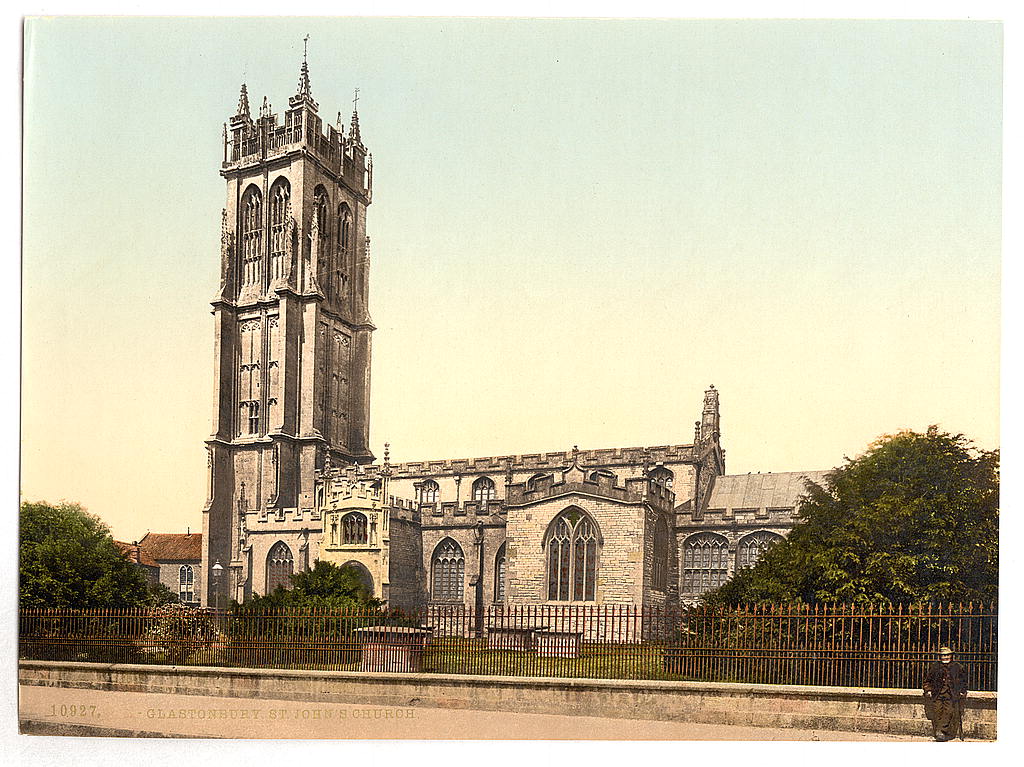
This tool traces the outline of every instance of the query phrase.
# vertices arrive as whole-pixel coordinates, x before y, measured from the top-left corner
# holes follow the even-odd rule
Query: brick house
[[[180,601],[185,604],[199,604],[202,584],[202,534],[188,532],[184,534],[174,533],[148,533],[138,542],[137,547],[145,561],[153,563],[157,569],[157,582],[161,583],[178,596]]]

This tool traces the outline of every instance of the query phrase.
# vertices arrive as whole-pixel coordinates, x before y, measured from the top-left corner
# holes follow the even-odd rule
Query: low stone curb
[[[20,684],[104,690],[328,702],[581,715],[765,727],[834,730],[919,736],[930,731],[919,690],[671,681],[534,678],[490,676],[162,666],[73,662],[19,661]],[[981,692],[970,695],[964,715],[965,736],[984,740],[996,738],[996,692]]]

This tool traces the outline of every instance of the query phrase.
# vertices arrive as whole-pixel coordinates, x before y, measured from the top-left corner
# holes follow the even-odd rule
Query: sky
[[[201,530],[213,389],[213,321],[209,312],[219,273],[221,124],[235,111],[243,78],[255,109],[265,95],[279,112],[296,87],[306,33],[312,90],[325,120],[349,115],[357,86],[362,136],[374,156],[374,199],[369,211],[373,340],[371,446],[379,456],[388,441],[394,461],[690,442],[707,384],[720,389],[727,472],[828,469],[884,434],[936,424],[990,449],[999,446],[1002,26],[992,22],[950,22],[60,18],[29,20],[25,40],[22,332],[21,495],[28,500],[79,501],[128,541],[147,532]]]

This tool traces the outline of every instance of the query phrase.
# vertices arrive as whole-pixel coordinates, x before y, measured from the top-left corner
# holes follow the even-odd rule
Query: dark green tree
[[[359,610],[380,607],[382,603],[373,597],[356,568],[352,567],[341,567],[319,559],[312,569],[291,575],[292,586],[289,590],[279,586],[276,590],[266,596],[256,596],[244,605],[244,609],[257,612],[270,608],[295,608],[300,611],[307,609]]]
[[[43,502],[35,503],[23,502],[20,509],[19,562],[19,596],[21,608],[109,608],[146,606],[151,600],[144,575],[117,547],[106,525],[77,504],[65,502],[55,506]]]
[[[931,426],[925,434],[908,431],[881,437],[865,453],[830,473],[822,486],[810,482],[800,504],[801,520],[784,540],[771,547],[754,567],[740,571],[728,582],[705,598],[712,604],[779,601],[870,603],[905,602],[989,601],[997,598],[998,570],[999,453],[976,450],[963,435],[943,433]]]
[[[155,607],[159,607],[180,602],[179,595],[175,593],[164,584],[158,582],[156,583],[150,583],[148,587],[148,600],[149,604]]]

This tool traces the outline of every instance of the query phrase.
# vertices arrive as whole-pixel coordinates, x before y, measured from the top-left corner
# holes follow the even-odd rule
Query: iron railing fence
[[[996,690],[997,669],[997,611],[995,605],[762,605],[737,607],[656,608],[627,605],[531,605],[495,606],[478,611],[458,605],[436,604],[409,614],[394,610],[269,610],[255,613],[250,607],[221,612],[170,608],[117,610],[63,610],[27,609],[20,611],[20,657],[30,659],[337,670],[359,670],[369,636],[386,643],[387,628],[421,627],[431,630],[416,651],[415,668],[423,672],[584,678],[689,680],[861,687],[917,688],[942,645],[950,645],[966,668],[971,690]],[[409,670],[403,661],[384,670]]]

